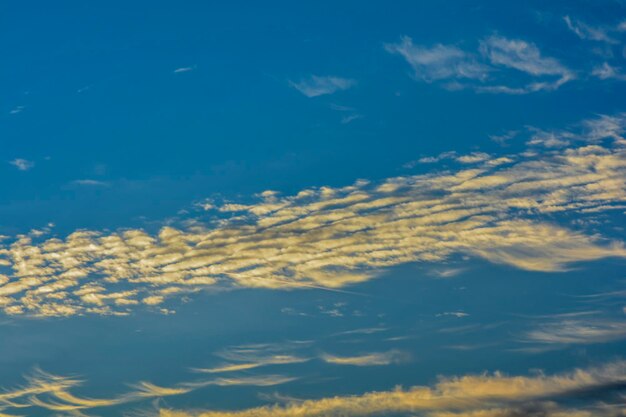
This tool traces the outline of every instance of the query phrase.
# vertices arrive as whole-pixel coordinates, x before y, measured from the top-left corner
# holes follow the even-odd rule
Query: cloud
[[[417,164],[432,164],[447,160],[452,160],[464,164],[473,164],[490,160],[493,162],[497,160],[491,158],[491,155],[483,152],[473,152],[469,154],[461,155],[454,151],[449,151],[447,152],[443,152],[436,156],[429,156],[420,158],[416,161],[410,162],[404,165],[405,168],[413,168]],[[501,158],[498,162],[504,162]]]
[[[289,84],[301,93],[309,98],[324,95],[332,94],[338,91],[346,90],[356,85],[356,80],[332,76],[319,76],[313,75],[308,78],[303,79],[298,82],[289,81]]]
[[[603,80],[610,79],[614,79],[623,81],[626,80],[626,74],[624,74],[621,68],[616,67],[612,66],[606,62],[595,67],[592,71],[592,75],[598,78]]]
[[[534,77],[557,76],[555,81],[538,81],[532,82],[522,87],[510,87],[505,85],[484,87],[483,90],[493,92],[497,91],[513,93],[525,93],[543,90],[552,90],[556,89],[565,83],[575,78],[573,73],[554,58],[543,56],[535,44],[521,40],[509,39],[494,35],[482,40],[480,46],[481,53],[494,65],[501,66],[521,71]]]
[[[482,152],[473,152],[473,153],[466,155],[462,155],[455,158],[458,162],[466,164],[472,164],[486,161],[492,158],[489,154]]]
[[[291,343],[288,342],[280,344],[268,344],[252,345],[234,346],[217,353],[217,356],[228,361],[212,368],[194,368],[195,372],[212,374],[219,373],[236,372],[274,365],[283,365],[307,362],[310,358],[295,355],[289,352],[308,344],[306,343]]]
[[[626,322],[618,321],[596,319],[578,320],[567,319],[544,324],[533,330],[527,333],[524,340],[530,342],[544,344],[560,344],[564,345],[575,344],[588,344],[601,343],[618,340],[626,338]]]
[[[27,171],[34,167],[35,163],[32,161],[20,158],[17,158],[9,162],[11,165],[15,166],[18,170],[23,171]]]
[[[508,376],[497,372],[493,374],[471,375],[453,378],[441,378],[434,387],[418,386],[407,389],[397,388],[393,390],[366,393],[361,395],[328,397],[316,400],[290,401],[285,405],[274,405],[234,411],[180,411],[160,408],[158,416],[166,417],[352,417],[417,413],[430,417],[484,417],[551,416],[555,417],[574,416],[615,416],[618,410],[624,411],[620,398],[606,397],[605,402],[595,403],[583,399],[575,411],[567,408],[568,398],[586,391],[595,390],[597,395],[621,388],[626,380],[626,362],[614,362],[601,367],[575,370],[567,373],[551,375],[540,374],[533,376]]]
[[[475,58],[471,55],[454,46],[438,44],[431,47],[426,47],[414,44],[410,37],[404,36],[399,43],[386,44],[385,48],[387,52],[400,55],[407,61],[414,71],[415,76],[427,82],[431,82],[444,79],[485,79],[490,68],[477,62]]]
[[[447,279],[455,277],[465,272],[467,268],[452,268],[449,267],[445,268],[436,268],[429,271],[429,275],[435,276],[435,277],[443,279]]]
[[[17,106],[15,107],[9,111],[9,114],[12,115],[18,114],[22,112],[25,108],[25,106]]]
[[[357,120],[363,118],[363,116],[359,114],[353,114],[349,115],[342,117],[341,122],[342,124],[346,124],[350,123],[355,120]]]
[[[321,355],[321,358],[324,362],[337,365],[364,366],[377,366],[395,364],[404,363],[408,361],[409,357],[405,352],[394,350],[390,350],[392,351],[371,353],[354,356],[337,356],[329,354],[325,354]]]
[[[569,416],[568,400],[574,397],[578,398],[577,411],[593,410],[593,414],[580,414],[587,416],[618,416],[610,413],[622,404],[620,396],[626,382],[626,361],[615,361],[600,366],[574,370],[552,375],[536,372],[530,376],[511,376],[498,372],[466,375],[457,377],[442,377],[432,386],[416,386],[405,389],[399,387],[386,391],[370,392],[358,395],[329,397],[302,401],[283,397],[288,403],[233,411],[179,411],[160,409],[157,415],[172,417],[335,417],[353,417],[400,413],[417,413],[428,417],[451,416],[473,416],[516,417],[533,411],[542,416]],[[4,411],[40,409],[57,412],[78,413],[84,410],[98,409],[140,402],[151,399],[184,395],[209,386],[229,387],[234,386],[273,386],[294,381],[296,378],[277,375],[257,375],[235,376],[183,382],[167,387],[161,386],[145,381],[130,385],[130,391],[108,398],[81,397],[71,392],[84,386],[85,380],[55,375],[37,369],[33,374],[26,376],[26,383],[19,387],[4,389],[0,394],[0,417]],[[593,392],[593,396],[584,395]]]
[[[74,415],[82,415],[77,413],[82,410],[111,407],[158,398],[184,395],[196,390],[210,386],[228,387],[233,386],[250,386],[265,387],[288,383],[298,379],[279,375],[259,375],[235,376],[224,378],[202,379],[181,382],[169,387],[164,387],[145,381],[129,385],[131,390],[109,398],[94,398],[77,396],[71,392],[82,386],[84,381],[76,378],[54,375],[36,368],[33,373],[25,377],[27,383],[15,389],[5,389],[0,392],[0,417],[5,410],[38,408],[56,412],[67,412]]]
[[[519,131],[515,130],[511,130],[499,135],[489,135],[489,139],[501,145],[505,145],[519,134]]]
[[[608,43],[611,44],[616,44],[620,42],[613,38],[609,34],[612,28],[594,27],[575,19],[573,19],[567,15],[563,18],[568,28],[581,39]]]
[[[196,69],[196,66],[192,66],[190,67],[181,67],[177,68],[172,72],[175,73],[175,74],[188,72],[192,71]]]
[[[551,132],[558,140],[565,138],[570,146],[503,157],[470,153],[471,165],[461,164],[452,170],[389,178],[375,183],[362,180],[346,187],[324,187],[305,189],[292,196],[281,197],[272,191],[244,204],[211,202],[209,211],[234,213],[227,218],[218,216],[210,223],[195,222],[191,229],[164,227],[155,235],[136,228],[113,231],[80,230],[62,238],[42,234],[22,235],[6,240],[0,248],[0,263],[5,267],[0,278],[0,308],[10,315],[63,316],[82,314],[128,314],[138,307],[170,312],[169,300],[210,288],[322,289],[336,291],[377,277],[389,267],[412,262],[442,262],[459,253],[527,270],[556,272],[568,270],[574,263],[610,257],[626,257],[624,243],[566,228],[558,223],[559,216],[611,210],[626,202],[626,140],[622,137],[626,123],[626,114],[587,120],[574,129]]]
[[[102,181],[98,180],[88,179],[83,179],[79,180],[76,180],[71,183],[82,186],[103,187],[108,187],[110,184],[107,182]]]
[[[446,312],[439,314],[437,314],[437,317],[452,316],[458,318],[462,318],[470,316],[468,315],[470,314],[460,311],[456,311],[452,312]]]
[[[414,44],[411,38],[403,37],[400,42],[385,45],[386,51],[403,57],[412,68],[416,77],[426,82],[447,81],[443,86],[451,90],[472,89],[477,92],[487,93],[526,94],[534,92],[555,90],[565,83],[574,79],[574,73],[554,58],[543,56],[535,44],[521,40],[511,39],[495,35],[480,40],[479,55],[464,51],[456,46],[439,44],[429,47]],[[502,70],[515,70],[531,77],[531,81],[521,85],[515,85],[510,82],[514,80],[515,72]]]

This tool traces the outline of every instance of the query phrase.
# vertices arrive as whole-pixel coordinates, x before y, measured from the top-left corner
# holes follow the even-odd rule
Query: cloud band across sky
[[[1,249],[0,306],[6,313],[51,316],[83,314],[126,314],[139,305],[161,307],[167,298],[216,286],[282,289],[315,287],[338,288],[372,279],[386,268],[405,263],[439,261],[460,253],[532,271],[562,271],[572,263],[610,257],[626,257],[622,242],[608,240],[584,231],[558,225],[558,214],[575,212],[581,214],[623,209],[626,202],[626,142],[621,136],[626,124],[626,114],[585,121],[578,129],[550,133],[550,144],[537,132],[527,151],[514,155],[459,158],[456,169],[392,178],[376,183],[361,180],[348,187],[306,189],[291,197],[279,197],[275,192],[262,192],[260,201],[249,204],[204,204],[205,209],[232,216],[205,226],[197,224],[186,231],[164,226],[156,236],[139,229],[108,233],[81,229],[63,239],[46,237],[41,231],[19,236]],[[533,147],[548,147],[549,151],[533,152]]]
[[[626,379],[626,362],[614,361],[603,365],[553,374],[538,373],[530,376],[510,376],[499,372],[466,375],[457,377],[442,377],[432,386],[397,387],[390,390],[306,400],[289,399],[287,403],[230,411],[207,410],[179,411],[157,406],[157,410],[146,410],[145,415],[157,415],[163,417],[337,417],[356,417],[398,413],[416,413],[431,417],[456,416],[507,417],[522,416],[616,416],[623,415],[624,409],[620,399]],[[0,396],[0,412],[24,411],[36,408],[79,415],[85,412],[158,398],[180,396],[208,386],[230,387],[244,385],[272,387],[295,379],[273,375],[223,378],[185,382],[169,387],[158,386],[146,381],[131,385],[132,390],[111,398],[88,398],[71,393],[85,383],[81,380],[51,374],[38,370],[26,379],[28,383],[16,389],[5,389]],[[574,408],[567,408],[568,398],[589,399]]]
[[[160,409],[159,417],[340,417],[353,417],[418,413],[422,415],[436,417],[493,417],[540,416],[565,417],[620,416],[624,411],[618,397],[608,401],[612,394],[618,393],[624,382],[626,366],[623,362],[615,362],[597,368],[581,369],[557,375],[517,376],[508,376],[500,373],[464,376],[455,378],[441,378],[434,387],[419,386],[406,389],[398,388],[388,391],[371,392],[361,395],[332,397],[315,400],[292,401],[285,405],[278,405],[235,411],[201,411],[189,412]],[[586,392],[592,392],[605,402],[591,403],[587,406],[568,409],[564,403],[573,396],[584,396]]]

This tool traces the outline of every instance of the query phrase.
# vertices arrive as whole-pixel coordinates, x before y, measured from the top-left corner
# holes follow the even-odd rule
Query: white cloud
[[[438,278],[446,279],[455,277],[461,274],[466,271],[466,268],[460,268],[456,267],[458,268],[440,268],[432,269],[429,273],[429,274]]]
[[[84,186],[106,187],[109,186],[109,183],[103,181],[90,179],[80,179],[82,180],[77,180],[73,181],[73,184]]]
[[[350,123],[355,120],[357,120],[363,118],[363,116],[359,114],[353,114],[349,115],[342,117],[341,122],[342,124],[346,124]]]
[[[414,44],[410,37],[403,37],[399,43],[384,45],[387,52],[400,55],[411,65],[417,78],[430,83],[437,81],[446,81],[443,87],[453,91],[457,90],[472,89],[479,93],[526,94],[541,91],[555,90],[575,77],[574,73],[554,58],[543,56],[535,44],[521,40],[511,39],[495,35],[480,40],[479,55],[462,50],[456,46],[439,44],[429,47]],[[521,72],[532,80],[522,84],[514,78],[520,76],[514,72]]]
[[[21,113],[25,108],[25,106],[15,106],[11,111],[10,109],[9,114],[13,115]]]
[[[410,64],[414,71],[415,76],[427,82],[445,79],[485,79],[489,71],[488,67],[476,61],[474,57],[455,46],[438,44],[431,47],[427,47],[413,44],[412,38],[404,36],[399,43],[384,45],[387,52],[401,55]]]
[[[626,74],[623,73],[621,68],[615,67],[606,62],[593,68],[592,75],[598,78],[603,80],[610,79],[614,79],[623,81],[626,80]]]
[[[543,90],[553,90],[565,83],[575,78],[573,73],[554,58],[543,56],[535,44],[521,40],[511,39],[493,35],[481,41],[480,49],[482,53],[493,65],[511,68],[528,74],[535,77],[550,76],[559,76],[555,81],[538,81],[532,82],[522,87],[496,86],[486,87],[493,89],[500,89],[504,92],[518,93],[524,93]]]
[[[489,139],[501,145],[505,145],[519,134],[519,131],[515,130],[511,130],[502,134],[496,135],[489,135]]]
[[[602,343],[626,338],[626,322],[618,321],[595,319],[578,320],[568,319],[544,324],[526,334],[525,341],[529,342],[547,344],[587,344]]]
[[[183,73],[192,71],[196,69],[196,66],[192,66],[190,67],[183,67],[177,68],[172,72],[177,73]]]
[[[307,97],[316,97],[318,96],[332,94],[338,91],[346,90],[356,85],[356,80],[332,76],[319,76],[313,75],[308,78],[303,79],[298,82],[290,81],[290,85]]]
[[[459,311],[454,311],[456,312],[446,312],[439,314],[437,314],[437,317],[452,316],[458,318],[462,318],[467,317],[470,315],[467,313]]]
[[[580,39],[603,42],[611,44],[615,44],[620,43],[615,39],[608,35],[612,28],[598,27],[593,27],[581,21],[570,18],[570,16],[564,16],[564,20],[569,29],[577,35]]]
[[[32,161],[20,158],[17,158],[9,162],[11,165],[15,166],[18,170],[23,171],[27,171],[34,167],[35,163]]]
[[[233,346],[216,353],[217,356],[226,361],[216,366],[209,368],[194,368],[195,372],[211,374],[244,371],[272,365],[284,365],[307,362],[311,358],[303,356],[299,356],[293,353],[297,349],[308,346],[308,342],[300,343],[286,342],[277,344],[260,344]]]

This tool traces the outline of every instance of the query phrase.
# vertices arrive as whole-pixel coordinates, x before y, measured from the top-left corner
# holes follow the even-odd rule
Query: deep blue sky
[[[0,235],[4,235],[0,269],[0,387],[0,415],[120,415],[134,410],[168,416],[169,407],[191,416],[192,410],[241,410],[285,402],[284,416],[296,415],[294,399],[317,399],[345,395],[366,398],[369,392],[422,385],[446,400],[466,395],[505,417],[532,412],[517,403],[520,399],[547,413],[596,410],[601,400],[611,404],[626,376],[621,358],[626,337],[623,240],[626,199],[626,4],[622,1],[451,1],[234,2],[170,1],[100,2],[0,2]],[[533,379],[538,368],[550,375],[603,366],[587,371],[607,382],[578,386],[598,393],[572,404],[570,387],[541,386],[535,395],[510,393],[496,401],[463,391],[451,397],[436,378],[500,371]],[[16,395],[17,386],[39,386],[27,377],[39,369],[61,376],[79,375],[84,382],[56,392],[45,374],[39,391]],[[400,415],[469,416],[479,409],[429,405],[425,408],[380,409]],[[181,391],[137,395],[139,380]],[[256,365],[234,370],[214,370],[232,364]],[[111,400],[96,406],[83,398]],[[362,416],[350,402],[350,416]]]

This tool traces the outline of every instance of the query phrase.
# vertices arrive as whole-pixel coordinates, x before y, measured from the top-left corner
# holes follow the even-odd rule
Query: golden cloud
[[[291,197],[279,197],[273,192],[263,193],[259,202],[248,204],[204,204],[208,209],[231,213],[232,217],[202,226],[196,223],[186,231],[164,226],[156,236],[139,229],[110,232],[79,230],[64,238],[44,238],[41,230],[17,238],[0,250],[5,275],[0,276],[0,307],[8,314],[67,316],[79,314],[127,314],[138,306],[161,309],[166,299],[217,286],[282,289],[309,288],[339,288],[372,279],[386,268],[409,262],[437,262],[459,252],[532,271],[563,271],[573,262],[597,260],[606,257],[626,257],[626,251],[621,242],[603,240],[598,236],[558,225],[552,219],[560,213],[589,213],[623,209],[626,198],[626,142],[620,135],[626,122],[626,115],[587,122],[581,133],[561,133],[578,147],[497,157],[477,153],[463,159],[457,170],[391,178],[375,184],[361,180],[348,187],[306,189]]]

